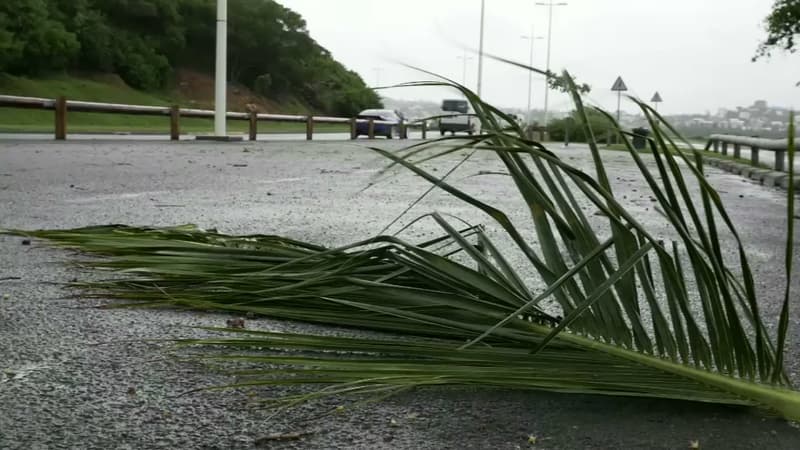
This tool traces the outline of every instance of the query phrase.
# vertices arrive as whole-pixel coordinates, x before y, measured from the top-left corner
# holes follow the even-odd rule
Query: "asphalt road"
[[[227,315],[145,310],[96,310],[55,284],[92,276],[62,263],[74,256],[41,243],[23,247],[19,238],[0,236],[0,277],[22,277],[0,283],[0,411],[0,449],[61,448],[252,448],[258,442],[269,448],[504,449],[529,448],[528,436],[537,437],[536,449],[680,449],[697,439],[703,449],[800,449],[800,430],[787,422],[750,409],[720,407],[680,402],[512,391],[460,389],[425,389],[347,412],[303,421],[334,404],[308,406],[270,418],[271,412],[249,405],[246,392],[212,391],[176,396],[193,388],[232,381],[197,365],[164,358],[167,344],[144,340],[201,335],[189,325],[223,325]],[[98,224],[170,225],[193,223],[231,233],[273,233],[327,245],[343,244],[378,232],[429,186],[406,172],[375,180],[385,161],[365,148],[365,142],[248,142],[233,144],[100,141],[36,142],[7,140],[0,142],[0,228],[62,228]],[[709,167],[709,180],[718,188],[747,246],[769,328],[774,328],[783,288],[782,264],[785,193]],[[475,174],[502,169],[486,154],[467,162],[451,180],[508,212],[513,220],[524,223],[528,219],[506,176]],[[604,152],[615,191],[634,215],[648,225],[654,234],[669,240],[670,231],[655,212],[644,185],[624,152]],[[435,209],[488,225],[490,234],[501,234],[487,217],[438,192],[415,207],[393,230],[414,217]],[[247,322],[249,328],[314,332],[318,327],[260,319]],[[792,311],[790,375],[798,381],[798,312]],[[585,147],[556,150],[573,164],[590,171],[590,159]],[[404,234],[410,240],[439,234],[434,224],[425,221]],[[297,440],[258,441],[267,435],[288,432],[308,433]],[[442,174],[460,159],[457,154],[429,166]],[[398,148],[403,142],[379,142],[386,148]],[[603,217],[590,216],[600,227]]]

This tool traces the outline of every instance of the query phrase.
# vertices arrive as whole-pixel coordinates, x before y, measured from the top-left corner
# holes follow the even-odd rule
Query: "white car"
[[[391,139],[393,135],[398,135],[399,131],[399,125],[403,120],[403,116],[397,111],[382,109],[369,109],[363,111],[358,114],[357,118],[367,120],[371,119],[375,121],[388,122],[390,123],[377,123],[373,124],[373,136],[385,136],[387,139]],[[369,135],[369,126],[368,122],[358,122],[356,126],[355,135],[357,137],[363,135]]]
[[[466,132],[471,136],[475,131],[475,119],[470,114],[470,109],[469,104],[466,100],[456,99],[443,100],[441,108],[442,116],[439,120],[439,129],[442,136],[447,132],[454,134],[457,132]]]

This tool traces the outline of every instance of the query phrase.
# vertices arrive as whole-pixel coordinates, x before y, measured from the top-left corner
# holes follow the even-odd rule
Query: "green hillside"
[[[178,103],[194,107],[207,107],[214,85],[206,82],[214,71],[214,56],[216,4],[213,0],[9,0],[0,2],[0,75],[0,94],[53,97],[62,93],[73,99],[146,104]],[[248,92],[246,96],[228,102],[229,109],[242,110],[244,104],[255,103],[267,111],[288,113],[304,110],[327,115],[352,116],[362,109],[380,106],[380,98],[354,71],[347,69],[309,35],[304,18],[273,0],[230,0],[228,15],[228,78],[235,90]],[[97,129],[115,127],[120,123],[141,128],[161,127],[161,119],[105,117],[75,114],[69,125]],[[1,111],[0,127],[29,129],[46,126],[47,114],[34,111],[18,112]],[[204,121],[187,121],[186,128],[204,127]],[[190,73],[188,88],[181,74]],[[98,78],[83,74],[112,74]]]

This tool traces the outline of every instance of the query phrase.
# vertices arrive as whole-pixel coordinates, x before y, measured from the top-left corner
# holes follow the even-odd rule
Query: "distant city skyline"
[[[757,99],[789,108],[800,109],[800,89],[794,85],[800,80],[800,54],[775,53],[771,59],[750,62],[760,41],[766,37],[762,22],[771,9],[773,0],[737,0],[734,8],[728,0],[708,0],[701,2],[686,0],[573,0],[553,13],[552,70],[566,69],[593,87],[587,101],[608,109],[616,109],[616,97],[609,87],[620,74],[633,95],[648,101],[657,90],[664,99],[658,111],[669,114],[684,112],[699,113],[748,104]],[[399,64],[415,65],[461,82],[463,75],[463,49],[477,49],[480,0],[407,0],[390,7],[386,3],[363,0],[338,0],[332,3],[315,0],[277,0],[305,17],[310,35],[349,68],[358,72],[370,86],[375,84],[378,72],[383,85],[430,78]],[[532,23],[535,35],[547,34],[546,8],[536,7],[533,0],[486,0],[486,52],[527,63],[530,41],[520,37],[531,33]],[[486,59],[482,92],[487,101],[503,107],[524,108],[527,103],[527,73],[523,70]],[[453,93],[438,88],[391,89],[380,94],[390,97],[439,101]],[[542,76],[535,76],[533,92],[533,108],[542,109],[544,84]],[[572,104],[566,95],[551,93],[550,109],[569,110]],[[534,66],[544,67],[546,40],[538,40],[534,49]],[[478,59],[468,60],[466,83],[474,90]],[[623,101],[623,111],[634,112],[635,105]]]
[[[720,115],[721,111],[733,111],[750,108],[764,102],[765,108],[783,110],[787,112],[793,109],[787,106],[770,104],[768,101],[761,99],[755,99],[745,105],[709,107],[702,111],[681,111],[669,113],[660,112],[667,116],[698,116],[703,115],[712,116],[716,116]],[[432,109],[438,109],[439,103],[434,100],[428,99],[405,99],[388,96],[382,96],[383,100],[387,101],[390,109],[402,104],[401,108],[416,104],[425,106]],[[519,112],[524,112],[527,108],[518,106],[512,107],[501,105],[495,105],[504,110]],[[575,109],[571,107],[570,108],[553,110],[556,114],[565,114]],[[623,113],[629,116],[636,116],[641,115],[641,110],[631,110]],[[531,110],[536,113],[542,113],[544,108],[536,107]],[[800,114],[796,117],[800,120]]]

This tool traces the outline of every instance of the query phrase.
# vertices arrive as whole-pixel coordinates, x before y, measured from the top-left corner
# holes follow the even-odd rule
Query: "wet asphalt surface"
[[[17,237],[0,236],[0,278],[19,277],[0,283],[0,449],[63,448],[220,448],[506,449],[525,448],[558,449],[680,449],[697,440],[703,449],[755,448],[800,449],[800,431],[793,425],[758,411],[681,402],[513,391],[461,389],[424,389],[337,414],[316,417],[336,404],[336,399],[269,417],[273,412],[250,405],[248,391],[206,391],[177,396],[191,389],[233,381],[201,366],[165,358],[168,344],[144,340],[202,336],[192,325],[222,326],[229,316],[197,312],[92,309],[89,302],[66,298],[70,293],[57,284],[89,275],[63,263],[73,255],[38,242],[25,247]],[[429,187],[419,178],[404,172],[376,180],[377,171],[387,163],[360,143],[315,142],[193,143],[72,141],[65,143],[0,141],[0,228],[62,228],[101,224],[166,225],[193,223],[225,232],[278,234],[330,246],[347,243],[377,233]],[[768,326],[773,330],[784,286],[783,265],[786,193],[710,168],[708,179],[718,189],[747,246]],[[527,216],[507,177],[477,174],[502,168],[486,154],[467,161],[450,180],[509,213],[513,220],[525,224]],[[649,194],[626,153],[609,151],[603,154],[616,193],[633,214],[655,234],[669,240],[671,233],[654,210]],[[501,239],[497,228],[488,218],[442,193],[434,193],[391,230],[432,209],[454,214],[474,223],[485,223],[490,233]],[[315,332],[320,327],[259,319],[248,321],[248,328]],[[791,378],[798,380],[798,311],[793,311],[788,361]],[[572,164],[590,171],[589,151],[579,146],[557,152]],[[429,220],[402,234],[411,241],[440,234]],[[461,158],[456,155],[427,166],[442,175]],[[262,440],[266,435],[301,432],[295,440]],[[592,221],[602,227],[604,220],[586,206]],[[397,149],[404,143],[377,141],[384,148]],[[279,395],[286,391],[262,389],[260,395]],[[529,272],[531,288],[540,287]],[[537,437],[535,446],[529,445],[528,436]]]

